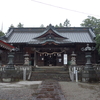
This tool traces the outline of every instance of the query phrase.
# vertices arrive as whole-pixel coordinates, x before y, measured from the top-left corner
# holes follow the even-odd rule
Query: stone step
[[[47,74],[58,73],[59,74],[60,73],[65,74],[63,73],[68,74],[70,73],[67,71],[61,71],[57,70],[59,71],[55,70],[45,70],[47,71],[43,70],[37,70],[35,71],[31,71],[34,73],[49,73]]]
[[[30,81],[42,81],[46,79],[53,79],[59,81],[70,81],[69,73],[68,72],[64,73],[66,72],[57,73],[53,73],[49,72],[51,73],[47,72],[42,73],[44,72],[32,72],[31,76]]]
[[[64,71],[64,68],[34,68],[34,71]]]
[[[64,71],[66,69],[64,67],[56,66],[57,67],[53,66],[51,67],[45,66],[41,66],[43,67],[38,67],[34,68],[34,71]]]
[[[38,67],[34,68],[33,72],[32,70],[31,79],[29,80],[34,81],[41,81],[47,79],[53,79],[59,81],[69,81],[70,80],[69,75],[69,71],[67,70],[66,72],[65,69],[63,66],[40,66],[42,67]]]

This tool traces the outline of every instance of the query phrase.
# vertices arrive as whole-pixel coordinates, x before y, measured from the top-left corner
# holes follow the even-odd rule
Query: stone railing
[[[69,71],[70,79],[73,81],[77,80],[76,79],[76,71],[77,69],[77,73],[78,77],[77,76],[78,80],[82,81],[81,80],[81,73],[84,67],[84,65],[70,65],[69,67]]]
[[[5,70],[5,66],[0,66],[0,72]]]
[[[74,66],[69,66],[69,71],[74,71],[74,67],[75,69],[75,70],[79,71],[83,70],[84,66],[85,65],[76,65]]]
[[[32,67],[30,66],[14,66],[15,68],[15,70],[22,71],[23,71],[23,70],[25,67],[27,71],[31,71],[32,69]],[[4,71],[5,70],[5,66],[0,66],[0,71]]]
[[[93,64],[93,66],[96,71],[100,71],[100,64]]]
[[[86,65],[77,65],[73,66],[69,66],[70,79],[74,72],[74,77],[75,75],[75,71],[76,69],[78,73],[78,77],[80,81],[82,77],[81,75],[83,74],[81,74],[83,69],[84,69],[84,66]],[[95,71],[96,71],[97,78],[100,80],[100,64],[92,64],[92,66],[93,66]]]
[[[15,70],[18,70],[23,71],[23,70],[25,67],[27,71],[31,71],[32,69],[32,67],[30,66],[15,66]]]
[[[85,65],[75,65],[75,66],[69,66],[70,71],[74,71],[74,68],[75,67],[76,70],[79,71],[83,70],[83,69]],[[100,64],[93,64],[93,66],[96,71],[100,71]]]
[[[9,71],[10,72],[13,78],[15,79],[16,78],[20,79],[24,79],[24,71],[25,73],[25,78],[26,76],[25,80],[29,80],[31,76],[32,67],[30,66],[14,66],[15,68],[15,70],[5,70],[6,66],[0,66],[0,81],[4,81],[3,80],[4,75],[8,76],[6,75],[8,72]],[[17,73],[12,73],[15,72]],[[10,74],[9,73],[9,75],[10,75]],[[12,74],[13,74],[14,75],[12,75]]]
[[[100,64],[93,64],[93,66],[96,72],[97,76],[100,82]]]

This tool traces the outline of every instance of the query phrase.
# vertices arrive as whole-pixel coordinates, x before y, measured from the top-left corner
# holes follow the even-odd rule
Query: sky
[[[93,16],[99,19],[100,19],[100,0],[0,0],[0,30],[1,30],[6,33],[11,25],[12,24],[15,26],[13,27],[17,27],[18,23],[22,23],[24,26],[25,27],[40,27],[42,23],[45,27],[51,24],[55,26],[57,23],[59,26],[59,23],[64,23],[64,22],[67,18],[70,21],[71,27],[79,27],[83,20],[87,18],[87,16]]]

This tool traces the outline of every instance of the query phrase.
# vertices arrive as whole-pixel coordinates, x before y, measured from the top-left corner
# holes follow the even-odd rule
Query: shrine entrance
[[[37,66],[35,65],[40,66],[63,66],[63,60],[64,62],[63,55],[66,51],[66,49],[58,48],[51,47],[53,48],[47,47],[49,48],[45,47],[47,48],[38,48],[34,49],[34,60],[33,58],[34,62],[34,66]]]
[[[56,56],[52,55],[48,56],[44,56],[44,66],[56,66]]]

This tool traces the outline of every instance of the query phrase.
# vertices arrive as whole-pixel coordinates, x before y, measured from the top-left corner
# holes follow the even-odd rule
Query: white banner
[[[67,54],[64,54],[64,64],[67,64]]]

